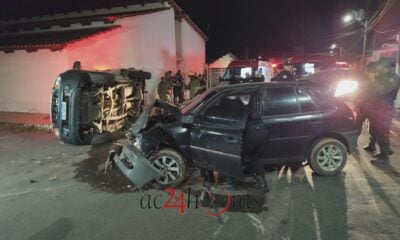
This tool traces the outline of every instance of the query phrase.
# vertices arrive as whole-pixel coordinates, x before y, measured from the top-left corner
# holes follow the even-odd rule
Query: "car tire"
[[[333,138],[324,138],[315,142],[312,146],[308,161],[311,169],[319,175],[324,176],[329,176],[334,175],[338,173],[343,169],[346,164],[348,155],[346,148],[343,143]]]
[[[156,152],[156,153],[149,157],[149,160],[155,168],[162,172],[167,174],[166,177],[164,176],[159,179],[156,179],[154,185],[159,188],[176,187],[180,185],[184,180],[186,176],[187,170],[187,162],[183,156],[177,151],[173,149],[167,148],[163,148]]]

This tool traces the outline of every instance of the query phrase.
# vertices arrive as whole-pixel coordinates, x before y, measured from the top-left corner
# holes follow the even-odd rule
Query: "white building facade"
[[[153,3],[125,8],[109,9],[106,15],[108,22],[94,21],[89,24],[75,23],[65,27],[51,26],[49,35],[61,33],[67,36],[78,35],[74,39],[63,42],[40,44],[20,45],[14,44],[0,47],[0,100],[0,111],[17,112],[49,113],[50,95],[54,80],[58,74],[72,68],[73,61],[81,61],[83,69],[92,70],[101,70],[132,67],[153,73],[152,78],[146,82],[146,100],[149,101],[157,97],[156,91],[158,82],[162,75],[167,71],[175,72],[180,68],[183,74],[190,71],[202,72],[205,60],[205,45],[206,37],[187,15],[172,1],[161,2],[157,1]],[[21,35],[46,31],[36,29],[29,32],[18,32],[13,35]],[[0,34],[0,46],[3,40],[8,36],[4,34]],[[100,10],[99,14],[104,15]]]

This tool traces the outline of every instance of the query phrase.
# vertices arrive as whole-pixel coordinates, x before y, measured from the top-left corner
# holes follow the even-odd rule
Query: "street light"
[[[348,14],[343,17],[343,21],[344,23],[348,23],[352,21],[353,19],[353,15],[352,14]]]
[[[330,49],[336,49],[337,47],[337,43],[336,45],[335,43],[331,45]]]

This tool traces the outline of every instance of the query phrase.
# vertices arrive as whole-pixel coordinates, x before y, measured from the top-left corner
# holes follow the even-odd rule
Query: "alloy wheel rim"
[[[323,146],[318,152],[317,155],[317,162],[320,167],[325,171],[327,171],[331,172],[337,170],[340,166],[344,158],[343,152],[341,150],[338,146],[331,144]]]
[[[178,163],[174,158],[167,156],[161,156],[157,158],[153,161],[153,166],[163,174],[163,176],[155,180],[159,183],[165,185],[171,183],[178,179],[180,174],[179,164]]]

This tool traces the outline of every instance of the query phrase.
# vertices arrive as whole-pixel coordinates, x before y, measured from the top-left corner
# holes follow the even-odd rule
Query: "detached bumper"
[[[150,163],[141,153],[134,148],[124,145],[120,154],[117,153],[112,155],[113,160],[122,172],[137,188],[141,188],[154,179],[159,178],[164,175],[154,167]]]

